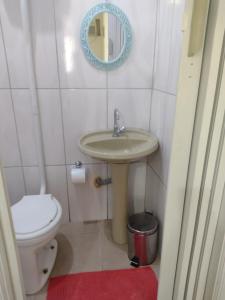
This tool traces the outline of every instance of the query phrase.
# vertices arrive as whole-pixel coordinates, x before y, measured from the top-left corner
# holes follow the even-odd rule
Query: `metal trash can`
[[[130,260],[132,265],[136,267],[151,264],[155,260],[157,253],[158,234],[158,230],[159,224],[157,219],[150,213],[144,212],[146,213],[141,213],[135,214],[129,217],[128,224],[128,256]]]

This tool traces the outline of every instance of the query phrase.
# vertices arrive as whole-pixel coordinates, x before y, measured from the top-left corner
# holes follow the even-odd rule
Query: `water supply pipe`
[[[34,128],[35,134],[37,155],[37,159],[39,168],[41,186],[40,187],[40,194],[46,194],[46,181],[45,162],[44,157],[43,138],[41,124],[39,103],[37,89],[37,84],[35,72],[35,67],[33,53],[32,39],[31,28],[30,15],[29,4],[29,0],[21,0],[20,2],[22,22],[25,42],[25,50],[27,62],[29,83],[29,87],[31,96],[32,111]]]

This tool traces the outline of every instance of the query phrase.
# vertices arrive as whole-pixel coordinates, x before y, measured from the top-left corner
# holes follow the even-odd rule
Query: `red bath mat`
[[[86,273],[74,274],[51,278],[49,283],[47,300],[157,300],[157,280],[153,270],[149,267],[143,267],[145,268],[122,270],[92,272]]]

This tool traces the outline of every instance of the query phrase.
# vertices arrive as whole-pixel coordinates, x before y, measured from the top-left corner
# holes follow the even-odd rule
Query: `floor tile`
[[[130,267],[128,258],[127,253],[127,244],[123,245],[118,245],[113,242],[111,232],[111,225],[109,221],[108,223],[104,225],[102,232],[102,254],[101,252],[102,258],[102,267],[104,270],[109,269],[113,269],[126,268]]]
[[[52,276],[66,275],[67,274],[72,273],[72,266],[74,261],[74,257],[78,251],[76,241],[75,243],[74,239],[61,233],[59,233],[56,237],[56,238],[58,242],[58,251],[56,261],[54,268],[52,272]]]
[[[101,270],[101,240],[100,233],[96,232],[98,233],[92,233],[80,236],[77,241],[78,243],[78,253],[77,257],[75,256],[74,255],[73,272],[83,272],[96,271]]]
[[[118,245],[113,242],[111,232],[111,221],[107,220],[108,221],[70,223],[62,225],[56,237],[58,244],[58,252],[55,265],[51,275],[52,277],[74,273],[87,272],[106,270],[110,270],[131,268],[127,254],[128,246],[126,245]],[[27,296],[27,300],[45,300],[47,296],[47,285],[38,293],[31,296]],[[158,278],[159,272],[160,259],[158,257],[152,265],[152,268]]]
[[[101,226],[102,226],[100,221],[88,221],[86,222],[77,222],[66,224],[61,226],[60,231],[62,233],[67,236],[75,236],[85,234],[96,233],[100,232],[100,230]]]

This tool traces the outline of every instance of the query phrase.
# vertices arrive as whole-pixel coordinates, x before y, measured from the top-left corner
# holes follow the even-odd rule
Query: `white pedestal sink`
[[[147,131],[136,129],[127,129],[120,137],[113,137],[113,130],[106,130],[89,133],[81,137],[79,145],[82,152],[93,158],[109,162],[111,164],[112,172],[113,209],[112,230],[113,240],[119,244],[123,244],[127,242],[127,230],[128,208],[127,188],[128,186],[128,169],[130,161],[135,161],[147,156],[157,150],[158,146],[158,141],[156,137]]]

